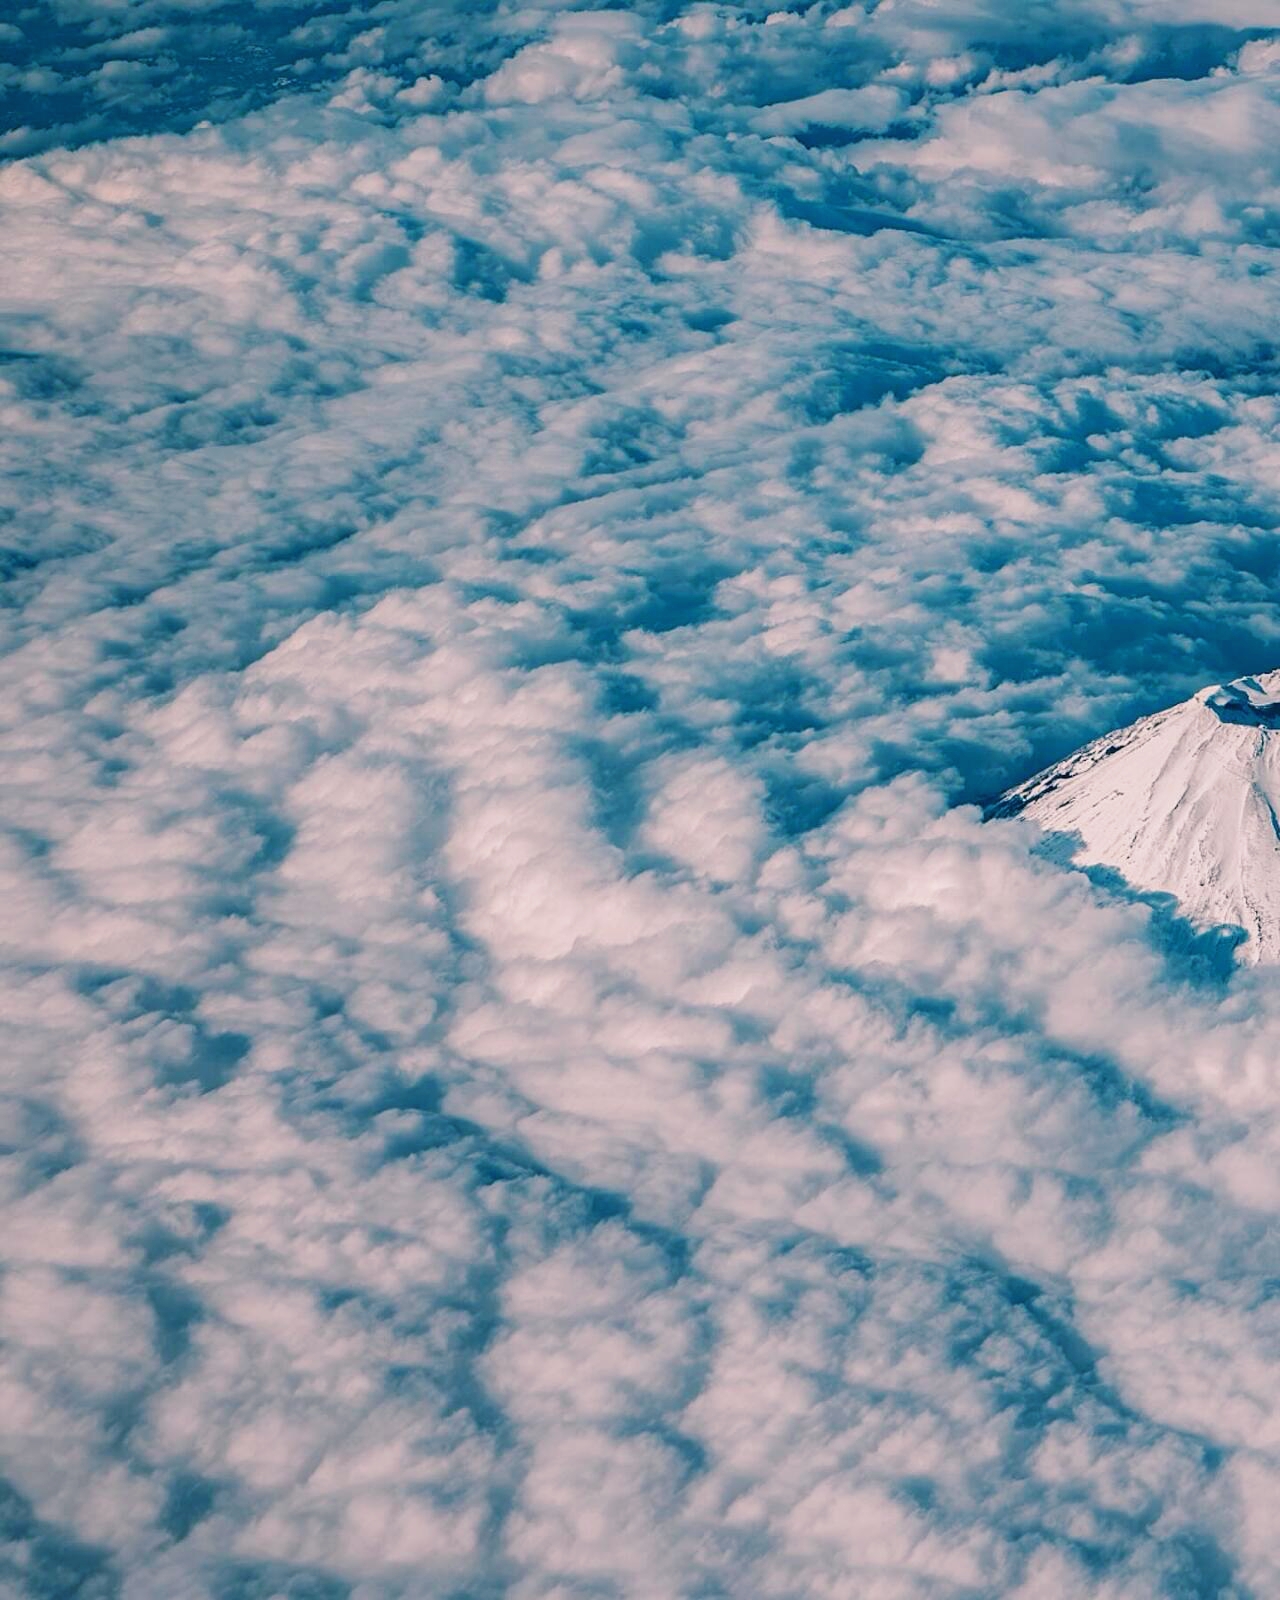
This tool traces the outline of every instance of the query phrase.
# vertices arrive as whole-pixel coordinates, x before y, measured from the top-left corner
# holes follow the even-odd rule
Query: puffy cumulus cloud
[[[951,182],[944,209],[974,204],[982,211],[989,188],[1013,182],[1024,189],[1024,201],[1074,231],[1124,240],[1139,232],[1157,240],[1215,238],[1239,243],[1255,239],[1274,180],[1269,158],[1278,114],[1272,77],[1248,72],[1247,62],[1258,59],[1256,44],[1241,51],[1247,69],[1203,79],[1169,103],[1159,82],[1122,86],[1097,79],[1030,92],[1024,88],[1001,89],[938,108],[934,135],[894,154],[905,165]]]
[[[1266,6],[801,6],[245,9],[160,5],[24,10],[3,33],[26,78],[5,90],[42,154],[3,167],[3,529],[3,1242],[4,1590],[44,1598],[757,1595],[1199,1597],[1275,1593],[1277,994],[1169,906],[1044,859],[1029,823],[983,821],[976,805],[1081,741],[1223,676],[1275,665],[1274,48]]]
[[[528,44],[500,66],[483,84],[484,97],[492,104],[515,103],[532,104],[569,97],[575,99],[597,99],[622,86],[626,63],[635,57],[636,19],[621,11],[577,12],[554,18],[549,39]]]
[[[326,8],[304,0],[271,0],[267,5],[231,0],[32,0],[13,8],[0,28],[0,156],[8,157],[91,140],[187,129],[207,121],[221,122],[283,97],[339,83],[347,73],[391,70],[400,77],[444,75],[451,83],[481,78],[509,52],[502,26],[489,35],[460,24],[456,8],[444,0],[382,0],[376,4]],[[492,0],[472,0],[466,11],[476,20],[494,15]]]
[[[799,99],[769,105],[754,118],[754,127],[762,134],[780,134],[797,133],[812,128],[882,130],[893,122],[906,103],[901,90],[889,85],[869,84],[855,89],[829,88]]]

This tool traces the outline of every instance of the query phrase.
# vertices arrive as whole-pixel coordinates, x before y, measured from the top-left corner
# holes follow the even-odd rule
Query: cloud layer
[[[1235,973],[1169,909],[1040,858],[1029,823],[982,823],[976,804],[1100,732],[1221,678],[1277,665],[1275,243],[1280,66],[1271,4],[932,6],[637,5],[611,10],[386,7],[322,18],[266,8],[261,47],[318,61],[305,93],[262,78],[244,115],[203,63],[231,8],[145,8],[164,42],[125,41],[114,9],[59,6],[50,98],[1,172],[4,344],[4,1122],[0,1401],[7,1443],[0,1593],[91,1600],[392,1600],[396,1597],[1261,1597],[1277,1591],[1277,994],[1269,972]],[[157,85],[146,129],[91,110],[108,63],[143,61]]]

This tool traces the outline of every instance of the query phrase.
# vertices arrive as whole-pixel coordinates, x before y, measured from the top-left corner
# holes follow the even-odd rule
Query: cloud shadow
[[[1074,858],[1085,842],[1077,832],[1046,831],[1036,853],[1056,864],[1083,873],[1094,886],[1113,899],[1149,910],[1152,945],[1160,952],[1172,977],[1191,987],[1216,991],[1226,989],[1237,966],[1236,953],[1248,937],[1245,928],[1232,924],[1200,925],[1180,912],[1178,898],[1168,892],[1141,890],[1110,866],[1076,862]]]

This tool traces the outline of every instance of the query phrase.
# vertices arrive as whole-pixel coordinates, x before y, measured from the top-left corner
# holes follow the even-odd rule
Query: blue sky
[[[1219,679],[1278,666],[1275,363],[1280,11],[1271,1],[993,5],[351,6],[100,5],[58,0],[5,23],[0,200],[3,887],[2,1595],[110,1600],[849,1597],[865,1600],[1258,1600],[1277,1591],[1277,995],[1270,969],[1235,972],[1167,906],[1041,858],[1030,823],[981,821],[981,805],[1083,742]]]

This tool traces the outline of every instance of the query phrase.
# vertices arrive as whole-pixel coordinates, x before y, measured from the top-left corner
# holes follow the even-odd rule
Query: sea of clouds
[[[1280,1593],[1280,980],[1184,925],[1168,905],[1044,860],[1029,822],[982,820],[981,804],[1080,743],[1222,677],[1279,666],[1280,6],[1276,0],[903,0],[563,5],[396,0],[353,6],[47,0],[0,23],[1,452],[0,939],[3,955],[0,1594],[7,1600],[1258,1600]]]

